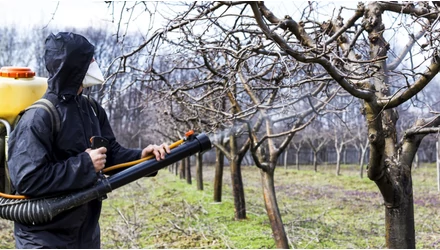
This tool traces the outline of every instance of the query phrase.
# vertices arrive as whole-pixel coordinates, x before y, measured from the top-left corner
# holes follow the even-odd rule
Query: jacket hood
[[[51,34],[45,39],[45,50],[44,57],[46,68],[48,71],[49,75],[47,92],[56,94],[60,99],[69,99],[72,97],[77,95],[78,90],[82,83],[94,54],[94,47],[87,39],[80,35],[69,32],[61,32],[55,35]]]

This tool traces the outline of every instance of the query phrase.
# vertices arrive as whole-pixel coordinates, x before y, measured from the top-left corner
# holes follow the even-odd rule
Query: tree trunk
[[[239,156],[237,146],[237,139],[235,135],[231,135],[229,140],[231,156],[231,159],[227,159],[231,162],[230,163],[231,179],[233,196],[234,197],[234,201],[235,219],[237,220],[246,219],[246,208],[245,201],[244,190],[241,171],[241,163],[245,154]]]
[[[246,211],[245,200],[244,191],[241,172],[241,168],[240,163],[238,159],[238,156],[235,156],[230,163],[232,187],[234,200],[235,215],[235,219],[237,220],[246,219]]]
[[[317,152],[314,151],[313,154],[313,161],[314,171],[317,172],[317,164],[318,166],[317,161]]]
[[[216,150],[216,161],[215,168],[214,187],[214,201],[217,202],[221,202],[222,198],[222,181],[223,177],[224,159],[224,155],[221,150],[217,149]]]
[[[437,164],[437,180],[438,190],[440,193],[440,138],[439,136],[437,143],[437,161],[436,166]]]
[[[191,167],[190,161],[190,157],[188,157],[183,160],[186,161],[185,174],[185,176],[187,184],[192,184]]]
[[[289,247],[287,238],[278,206],[275,192],[274,183],[274,173],[269,173],[260,169],[263,191],[264,200],[266,209],[269,219],[273,233],[273,235],[277,248],[288,249]]]
[[[296,154],[296,166],[297,170],[300,170],[299,161],[299,151],[297,151]]]
[[[284,160],[283,158],[284,162],[284,167],[287,171],[287,164],[289,152],[291,147],[290,144],[286,147],[286,148],[283,154],[284,154]]]
[[[375,182],[380,190],[384,199],[385,207],[385,218],[386,244],[387,248],[415,248],[415,239],[413,205],[413,194],[411,172],[411,166],[418,147],[420,142],[423,137],[406,138],[400,149],[396,147],[397,143],[397,136],[396,125],[398,118],[397,111],[393,109],[388,109],[382,110],[382,107],[378,106],[376,101],[365,103],[366,116],[368,129],[368,137],[370,141],[370,158],[368,172],[369,178]],[[369,2],[364,14],[364,21],[362,24],[368,33],[368,37],[370,42],[370,59],[387,56],[389,45],[383,35],[386,26],[382,23],[382,18],[383,10],[378,2]],[[386,87],[389,83],[387,65],[387,60],[380,60],[373,63],[379,69],[375,77],[371,78],[370,82],[377,91],[375,96],[378,98],[391,96],[390,89]]]
[[[402,163],[389,163],[385,171],[375,182],[383,196],[385,208],[385,229],[386,247],[393,249],[401,248],[406,249],[415,249],[415,243],[414,211],[413,204],[413,192],[411,172],[411,165],[413,158],[408,150],[402,149]],[[369,168],[369,177],[371,180],[373,176],[372,173],[371,168]]]
[[[419,158],[417,153],[414,158],[413,165],[413,169],[415,169],[419,167]]]
[[[363,171],[364,163],[364,162],[366,151],[367,150],[362,148],[361,150],[360,169],[360,178],[363,178],[363,174],[364,170]]]
[[[203,158],[203,154],[201,153],[197,153],[196,156],[196,174],[197,190],[203,190],[203,173],[202,168]]]
[[[340,164],[341,155],[341,151],[336,150],[336,175],[339,176],[340,174],[340,168],[341,162]]]
[[[174,172],[176,176],[179,174],[179,163],[177,162],[175,163],[174,164]]]
[[[343,156],[342,158],[343,160],[342,159],[343,164],[347,164],[347,151],[345,150],[345,146],[341,151]]]
[[[395,208],[385,208],[385,220],[386,236],[387,248],[395,249],[399,248],[404,249],[415,249],[415,237],[414,218],[413,199],[412,195],[405,198],[400,206]]]
[[[185,179],[186,167],[186,161],[187,160],[183,159],[180,161],[179,168],[179,175],[180,179]]]
[[[380,178],[375,182],[379,188],[384,198],[385,210],[385,229],[386,244],[387,248],[395,249],[399,248],[408,249],[415,249],[415,234],[414,219],[413,196],[412,182],[410,166],[396,165],[390,167],[390,171],[388,171]],[[395,170],[400,172],[400,176],[396,176]]]

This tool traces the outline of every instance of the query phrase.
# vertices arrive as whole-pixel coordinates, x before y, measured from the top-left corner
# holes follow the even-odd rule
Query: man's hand
[[[144,158],[151,154],[151,153],[155,155],[157,161],[161,161],[160,160],[165,158],[165,155],[170,153],[170,149],[168,145],[164,143],[160,145],[151,144],[142,150],[141,158]]]
[[[99,172],[100,171],[105,167],[106,159],[106,155],[107,149],[104,147],[99,147],[101,148],[93,149],[89,148],[84,152],[87,152],[92,160],[94,168],[95,168],[95,172]]]

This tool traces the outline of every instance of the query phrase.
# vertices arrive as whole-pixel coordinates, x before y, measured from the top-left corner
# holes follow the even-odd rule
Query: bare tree
[[[327,144],[330,140],[328,135],[325,131],[316,129],[317,128],[312,128],[307,131],[306,140],[307,145],[309,146],[313,153],[313,168],[315,172],[318,172],[318,153],[323,149],[324,149]]]
[[[363,178],[364,170],[364,163],[369,143],[368,139],[365,133],[365,129],[360,130],[360,127],[358,127],[357,132],[354,136],[355,140],[352,144],[359,152],[359,174],[360,178]]]
[[[266,209],[272,229],[275,241],[278,248],[288,248],[289,246],[279,210],[276,197],[274,179],[274,174],[278,159],[281,154],[285,150],[295,134],[309,125],[316,117],[315,112],[319,113],[334,96],[337,92],[337,89],[331,96],[326,96],[306,111],[295,114],[295,121],[290,129],[277,134],[274,133],[274,125],[281,120],[276,120],[269,119],[270,115],[266,111],[261,111],[261,121],[264,125],[265,132],[261,139],[258,138],[259,125],[253,128],[248,124],[248,129],[251,136],[251,151],[255,164],[260,169],[263,192],[263,196],[265,203]],[[268,99],[265,105],[272,105],[278,91],[273,91],[271,95],[268,95]],[[251,92],[248,87],[249,95],[253,97],[254,102],[259,104],[264,103]],[[316,87],[317,90],[321,89],[326,84],[321,84]],[[310,96],[313,96],[321,92],[314,90]],[[277,136],[282,138],[277,146]],[[282,117],[282,120],[287,119]]]
[[[330,120],[329,124],[333,128],[332,139],[336,154],[336,170],[335,174],[338,176],[340,175],[341,167],[341,157],[343,152],[346,152],[345,148],[355,139],[350,122],[345,121],[343,118],[335,114],[334,114],[328,119]]]
[[[412,128],[407,129],[400,141],[397,137],[396,132],[397,113],[394,108],[409,100],[422,90],[437,74],[440,66],[436,48],[436,41],[432,38],[437,36],[435,29],[438,18],[437,8],[424,2],[420,4],[389,2],[372,2],[367,5],[360,3],[351,18],[345,24],[340,16],[325,23],[314,22],[322,28],[318,33],[313,29],[308,30],[304,23],[300,24],[289,16],[278,18],[261,2],[251,3],[255,19],[261,29],[270,40],[276,42],[281,50],[297,60],[321,65],[347,92],[364,101],[363,113],[367,121],[370,152],[368,175],[377,185],[383,196],[385,203],[386,245],[390,248],[415,248],[414,217],[411,172],[411,167],[414,156],[425,134],[438,131],[439,120],[438,116],[416,121]],[[393,13],[407,16],[409,22],[420,27],[420,33],[405,29],[405,25],[393,29],[409,33],[410,38],[408,43],[391,63],[386,61],[390,45],[384,35],[385,29],[383,12]],[[419,66],[398,72],[393,72],[397,65],[401,65],[403,61],[423,34],[426,34],[428,43],[421,43],[420,52],[426,56]],[[391,88],[391,79],[404,78],[402,87]],[[362,34],[368,34],[368,39],[362,39]],[[268,23],[274,24],[275,29],[269,28]],[[354,25],[364,16],[359,26]],[[276,28],[280,28],[284,33],[278,33]],[[352,29],[352,33],[347,32]]]
[[[300,170],[299,157],[300,151],[303,146],[305,142],[301,137],[300,140],[299,140],[295,143],[293,143],[293,147],[295,150],[295,161],[296,169],[299,170]]]

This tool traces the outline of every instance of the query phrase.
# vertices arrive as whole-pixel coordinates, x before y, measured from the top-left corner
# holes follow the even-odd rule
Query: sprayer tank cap
[[[1,77],[16,78],[31,78],[35,76],[35,72],[30,69],[31,68],[25,67],[2,67],[0,70],[0,75]]]

